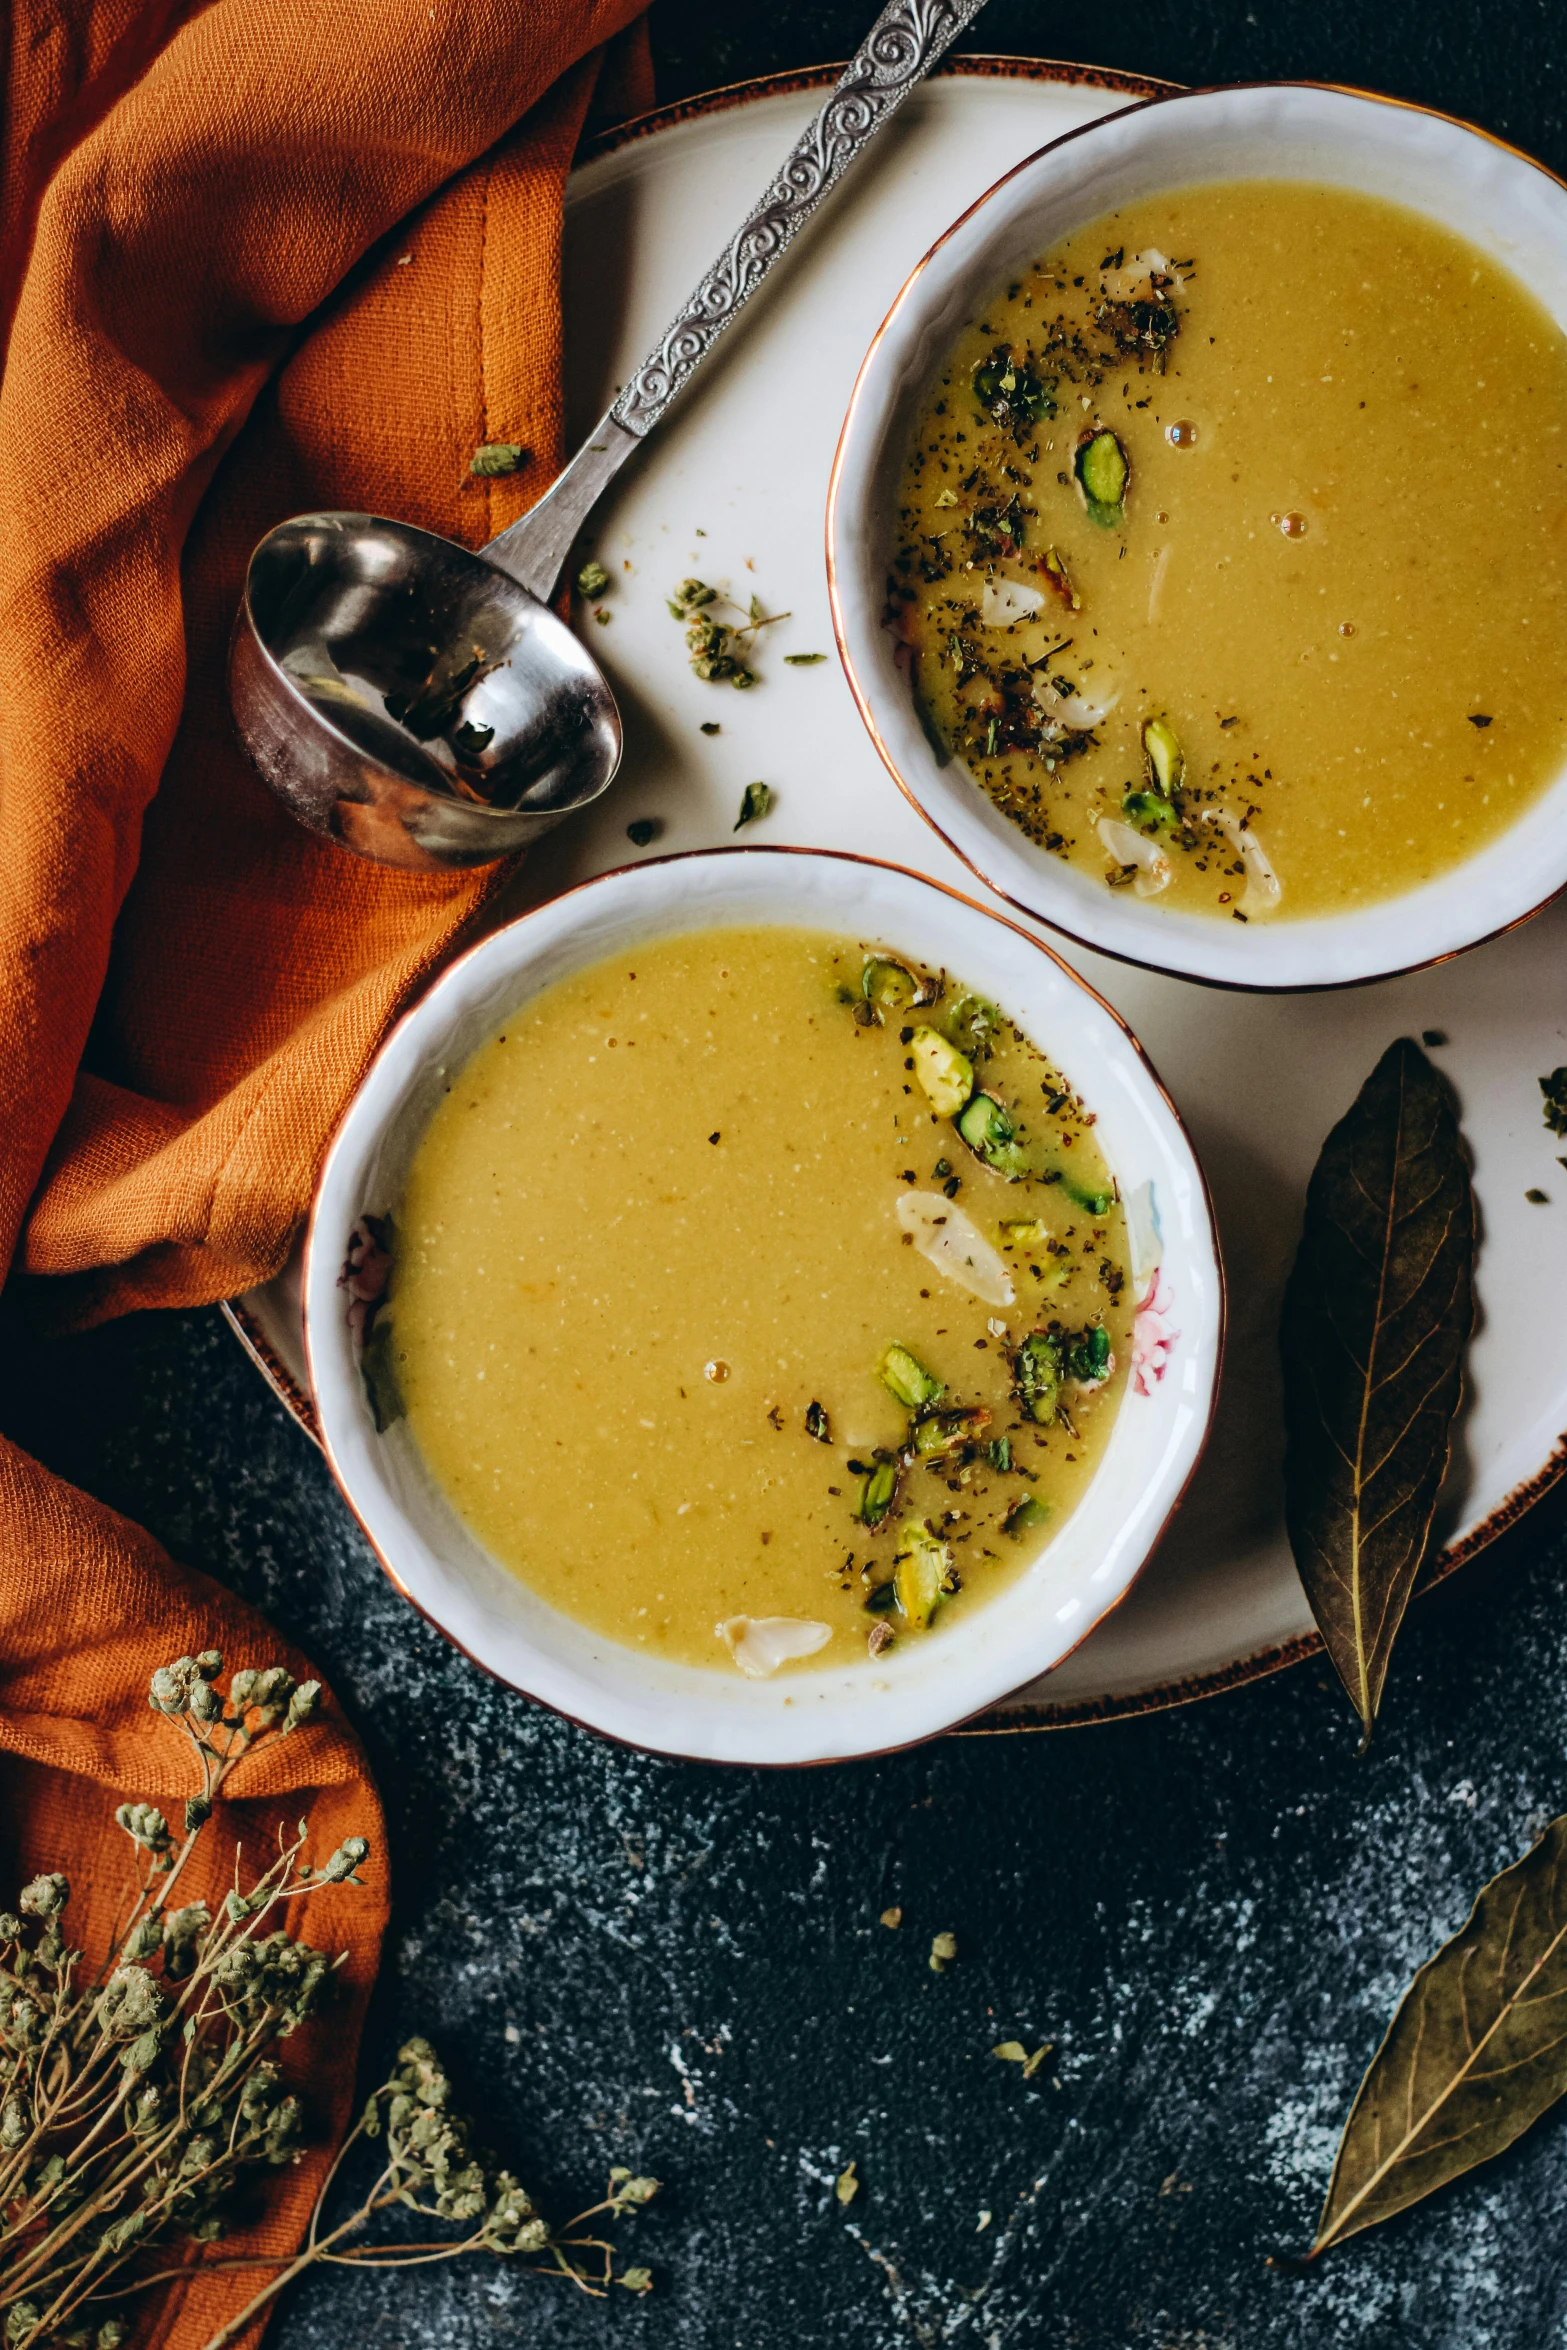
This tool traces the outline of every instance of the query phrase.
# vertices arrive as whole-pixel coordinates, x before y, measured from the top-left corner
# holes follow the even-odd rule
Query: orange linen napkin
[[[630,23],[636,0],[16,0],[0,24],[0,331],[11,322],[0,394],[0,1269],[19,1261],[55,1321],[84,1324],[137,1305],[207,1302],[264,1277],[284,1261],[328,1133],[387,1023],[478,912],[492,881],[392,875],[309,838],[261,790],[232,741],[223,695],[224,645],[250,545],[273,521],[310,506],[375,507],[478,545],[539,495],[560,458],[558,262],[563,182],[608,41]],[[120,1794],[176,1801],[188,1789],[178,1737],[146,1709],[148,1675],[173,1655],[212,1644],[240,1662],[268,1661],[278,1644],[239,1604],[0,1441],[0,1866],[72,1874],[94,1957],[123,1872],[124,1838],[107,1820]],[[347,2111],[359,2022],[384,1922],[384,1855],[371,1893],[312,1896],[302,1930],[351,1950],[345,2026],[303,2048],[313,2111],[335,2132]],[[379,1819],[359,1748],[341,1725],[289,1741],[234,1822],[311,1788],[322,1848],[359,1827],[380,1852]],[[214,2278],[162,2313],[143,2338],[198,2350],[236,2302]],[[320,2178],[319,2153],[274,2184],[265,2222],[233,2250],[293,2242]],[[512,479],[472,481],[472,448],[502,439],[531,452]],[[622,104],[646,103],[635,54],[621,46]]]

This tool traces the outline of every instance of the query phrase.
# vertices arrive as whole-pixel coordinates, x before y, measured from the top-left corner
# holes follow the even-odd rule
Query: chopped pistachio
[[[1012,1465],[1010,1438],[1004,1435],[990,1441],[986,1447],[986,1454],[990,1466],[1000,1474],[1010,1473]]]
[[[813,1400],[807,1407],[804,1417],[804,1423],[807,1435],[824,1444],[831,1444],[831,1435],[829,1417],[825,1407],[818,1401]]]
[[[906,1347],[894,1342],[885,1349],[877,1367],[878,1375],[895,1399],[912,1411],[923,1411],[938,1401],[944,1392],[943,1383],[932,1375]]]
[[[987,1165],[1009,1181],[1021,1180],[1029,1171],[1027,1156],[1016,1143],[1015,1128],[1003,1105],[987,1093],[979,1092],[974,1095],[957,1119],[958,1131],[971,1150]]]
[[[894,1586],[900,1611],[915,1630],[927,1630],[935,1613],[952,1586],[953,1564],[951,1548],[922,1523],[905,1528],[896,1557]]]
[[[937,1116],[956,1116],[972,1094],[974,1073],[972,1061],[939,1030],[923,1024],[914,1030],[911,1045],[915,1074]]]
[[[1184,778],[1184,756],[1179,739],[1166,719],[1152,717],[1142,726],[1142,745],[1151,783],[1168,800],[1174,800]]]
[[[1034,1218],[1003,1222],[1000,1228],[1003,1235],[1003,1246],[1027,1249],[1047,1246],[1051,1236],[1050,1229],[1044,1219]]]
[[[1016,1502],[1002,1522],[1002,1532],[1015,1541],[1020,1540],[1025,1534],[1047,1522],[1051,1513],[1050,1503],[1031,1494],[1026,1494]]]
[[[589,599],[601,597],[611,585],[610,573],[597,559],[589,559],[579,570],[576,576],[576,585],[580,594]]]
[[[895,1458],[875,1463],[864,1475],[855,1513],[864,1524],[878,1525],[889,1513],[896,1499],[899,1480],[899,1467]]]
[[[966,1443],[978,1441],[990,1423],[991,1415],[984,1407],[973,1407],[944,1413],[934,1413],[920,1420],[915,1427],[913,1446],[916,1455],[923,1459],[939,1459],[962,1448]]]
[[[866,1002],[885,1010],[897,1010],[913,1005],[919,997],[919,983],[907,968],[896,960],[872,958],[866,961],[862,972],[861,993]]]
[[[1078,445],[1075,462],[1076,475],[1083,490],[1090,518],[1101,527],[1116,528],[1124,518],[1124,503],[1131,470],[1123,445],[1109,428],[1088,431]]]
[[[732,830],[737,831],[751,823],[765,818],[771,809],[774,796],[771,787],[764,782],[748,783],[743,792],[738,817]]]
[[[1024,1339],[1017,1350],[1014,1360],[1015,1391],[1025,1413],[1036,1422],[1048,1422],[1053,1416],[1062,1373],[1060,1342],[1047,1333],[1034,1333]]]

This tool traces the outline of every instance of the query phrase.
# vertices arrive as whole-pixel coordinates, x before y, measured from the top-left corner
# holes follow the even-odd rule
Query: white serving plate
[[[1167,1096],[1123,1025],[1061,959],[973,901],[887,864],[808,851],[745,848],[657,860],[600,877],[504,926],[456,960],[387,1038],[335,1135],[318,1186],[306,1246],[303,1280],[307,1361],[324,1447],[344,1492],[396,1586],[476,1662],[570,1718],[628,1744],[694,1759],[792,1766],[873,1754],[928,1738],[994,1706],[1020,1678],[1048,1673],[1128,1591],[1189,1481],[1211,1419],[1223,1327],[1223,1285],[1203,1176]],[[524,1005],[573,973],[664,938],[727,927],[820,927],[958,974],[1041,1041],[1067,1084],[1091,1103],[1099,1146],[1127,1204],[1138,1303],[1156,1302],[1156,1346],[1134,1352],[1107,1446],[1081,1499],[994,1604],[959,1611],[937,1639],[901,1638],[882,1660],[866,1654],[758,1680],[720,1666],[707,1671],[619,1643],[557,1610],[500,1564],[470,1531],[429,1469],[405,1419],[376,1427],[340,1275],[360,1219],[393,1211],[449,1077]]]
[[[1567,1359],[1549,1302],[1567,1293],[1567,1175],[1541,1122],[1536,1077],[1567,1059],[1567,908],[1559,905],[1514,934],[1431,971],[1334,996],[1258,997],[1214,992],[1076,952],[1072,961],[1131,1023],[1186,1117],[1213,1189],[1229,1278],[1230,1326],[1216,1431],[1185,1505],[1131,1594],[1048,1679],[1014,1694],[995,1726],[1056,1726],[1143,1710],[1216,1691],[1314,1652],[1317,1642],[1283,1532],[1276,1318],[1315,1152],[1390,1038],[1433,1028],[1451,1040],[1432,1054],[1458,1087],[1481,1208],[1480,1323],[1443,1516],[1444,1568],[1473,1554],[1567,1468]],[[832,451],[867,340],[911,268],[952,219],[1009,167],[1050,139],[1155,88],[1036,62],[968,59],[920,91],[731,334],[710,373],[621,480],[593,538],[617,582],[592,646],[611,674],[627,723],[626,771],[600,804],[547,840],[521,873],[511,911],[633,858],[624,825],[644,814],[663,820],[655,854],[727,841],[744,783],[769,780],[778,803],[753,838],[881,855],[972,891],[972,879],[887,779],[835,663],[789,669],[782,653],[832,648],[821,534]],[[584,433],[685,294],[695,270],[818,104],[825,73],[719,93],[629,125],[572,176],[566,220],[569,434]],[[692,678],[663,596],[692,570],[794,612],[757,657],[764,681],[747,695]],[[242,1336],[303,1425],[314,1428],[300,1331],[297,1266],[230,1309]]]

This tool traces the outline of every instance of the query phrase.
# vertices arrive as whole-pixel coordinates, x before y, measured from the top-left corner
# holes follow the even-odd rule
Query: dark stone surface
[[[416,2028],[443,2045],[492,2138],[560,2214],[580,2207],[616,2160],[658,2173],[668,2192],[622,2239],[657,2271],[657,2295],[608,2307],[486,2261],[380,2278],[319,2273],[293,2294],[274,2337],[281,2350],[338,2345],[675,2345],[677,2350],[895,2350],[900,2343],[1036,2350],[1539,2350],[1567,2328],[1567,2262],[1559,2216],[1567,2121],[1553,2115],[1489,2171],[1297,2279],[1267,2269],[1266,2254],[1307,2242],[1341,2118],[1398,1992],[1491,1874],[1567,1803],[1561,1513],[1552,1509],[1417,1607],[1404,1633],[1377,1748],[1362,1761],[1347,1705],[1312,1668],[1179,1712],[1074,1733],[951,1740],[867,1766],[776,1776],[670,1764],[615,1751],[491,1685],[397,1599],[352,1526],[316,1453],[273,1403],[216,1315],[146,1317],[32,1353],[4,1421],[32,1449],[245,1594],[314,1654],[364,1732],[389,1809],[396,1916],[367,2061]],[[1009,2037],[1055,2047],[1031,2083],[988,2052]],[[830,2182],[852,2156],[865,2187],[845,2213]],[[956,1932],[960,1957],[938,1977],[926,1957],[938,1931]]]
[[[314,1451],[271,1402],[215,1314],[145,1318],[13,1359],[4,1423],[22,1442],[250,1598],[317,1657],[365,1734],[390,1810],[396,1915],[368,2060],[417,2027],[441,2041],[492,2138],[560,2214],[591,2198],[612,2161],[658,2172],[668,2192],[621,2240],[658,2273],[656,2297],[606,2306],[492,2263],[308,2280],[283,2309],[278,2350],[337,2345],[677,2345],[679,2350],[892,2350],[901,2343],[1043,2350],[1533,2350],[1567,2339],[1567,2260],[1560,2217],[1567,2121],[1552,2116],[1490,2170],[1299,2279],[1268,2269],[1266,2254],[1307,2240],[1341,2118],[1403,1982],[1464,1915],[1475,1888],[1567,1802],[1561,1514],[1548,1512],[1415,1610],[1400,1650],[1378,1747],[1361,1761],[1347,1706],[1310,1668],[1176,1714],[1065,1735],[948,1741],[883,1763],[792,1776],[722,1773],[618,1753],[492,1686],[398,1601],[348,1520]],[[1469,114],[1567,163],[1549,8],[1520,0],[1495,13],[1331,6],[1124,5],[1102,26],[999,0],[981,24],[986,47],[1048,49],[1186,79],[1292,71],[1386,86]],[[654,24],[667,95],[845,50],[861,12],[823,4],[715,13],[663,0]],[[988,2052],[1007,2037],[1055,2047],[1031,2083]],[[925,1962],[936,1931],[956,1932],[960,1958],[940,1977]],[[830,2181],[852,2156],[865,2187],[845,2212]]]

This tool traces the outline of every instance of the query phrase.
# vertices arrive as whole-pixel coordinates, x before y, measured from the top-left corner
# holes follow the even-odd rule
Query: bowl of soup
[[[1264,989],[1337,986],[1440,960],[1524,919],[1567,884],[1567,189],[1541,167],[1465,124],[1388,100],[1310,85],[1259,85],[1161,98],[1070,134],[1013,170],[916,267],[869,349],[842,433],[829,497],[829,570],[840,653],[878,752],[903,790],[991,888],[1074,939],[1136,962],[1202,980]]]
[[[1222,1277],[1203,1176],[1178,1116],[1125,1024],[1055,956],[1004,919],[900,868],[824,853],[747,849],[654,861],[592,881],[493,934],[450,968],[384,1043],[332,1144],[313,1207],[304,1280],[306,1341],[323,1438],[341,1487],[397,1587],[479,1664],[566,1715],[641,1748],[743,1763],[804,1763],[895,1748],[967,1719],[1062,1659],[1131,1585],[1192,1474],[1211,1416],[1223,1327]]]

